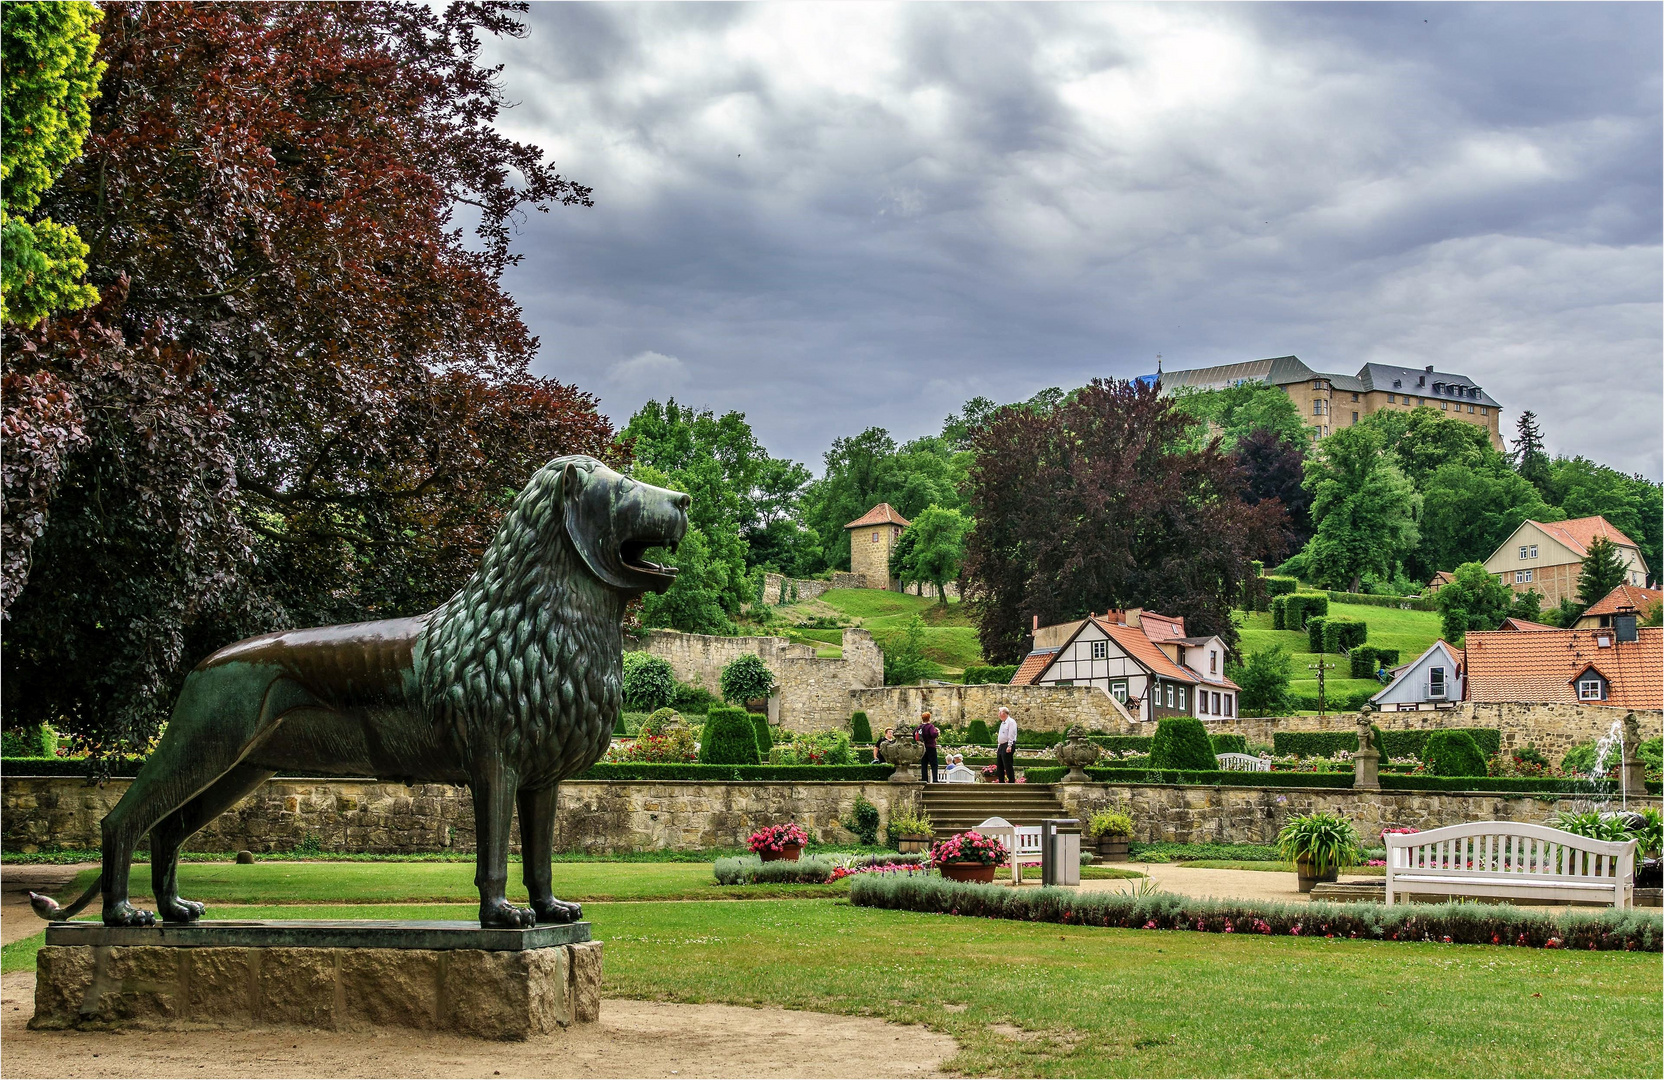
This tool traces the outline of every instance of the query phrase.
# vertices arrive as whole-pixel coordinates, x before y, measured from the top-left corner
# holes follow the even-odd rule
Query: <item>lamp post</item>
[[[1325,672],[1334,668],[1335,664],[1327,662],[1320,656],[1317,663],[1308,665],[1308,670],[1315,670],[1317,679],[1319,711],[1320,717],[1326,717],[1326,691]]]

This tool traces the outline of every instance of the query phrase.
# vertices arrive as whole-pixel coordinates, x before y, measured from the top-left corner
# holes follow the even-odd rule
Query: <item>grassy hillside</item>
[[[1440,618],[1437,612],[1410,611],[1379,607],[1330,602],[1329,615],[1364,620],[1369,626],[1367,643],[1373,646],[1399,649],[1401,662],[1409,662],[1427,649],[1440,636]],[[1280,643],[1291,655],[1294,662],[1294,680],[1290,688],[1299,693],[1316,694],[1315,673],[1306,668],[1317,661],[1317,655],[1308,652],[1308,639],[1305,631],[1277,631],[1272,629],[1271,614],[1237,612],[1242,651],[1245,655]],[[1379,689],[1380,684],[1374,680],[1354,680],[1334,675],[1346,675],[1346,667],[1341,667],[1327,679],[1327,689],[1332,697],[1364,689]],[[1327,660],[1345,664],[1344,659],[1330,654]]]
[[[950,675],[982,662],[976,632],[962,604],[954,600],[944,607],[932,597],[925,598],[874,589],[842,589],[830,591],[818,599],[776,609],[787,625],[773,628],[769,631],[817,648],[818,655],[833,657],[841,655],[841,629],[798,628],[790,624],[818,619],[833,619],[844,625],[858,626],[871,631],[881,647],[887,647],[888,639],[904,630],[916,613],[926,623],[926,654]]]

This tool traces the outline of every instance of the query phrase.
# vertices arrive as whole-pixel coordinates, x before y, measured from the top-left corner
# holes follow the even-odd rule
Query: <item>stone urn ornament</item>
[[[884,743],[881,749],[881,755],[884,761],[896,767],[889,779],[891,783],[903,783],[918,782],[919,778],[910,770],[923,760],[925,749],[922,743],[915,741],[913,726],[896,728],[895,738]]]
[[[1054,747],[1054,755],[1059,762],[1070,768],[1061,781],[1067,783],[1085,783],[1091,781],[1084,769],[1098,760],[1101,754],[1099,746],[1087,738],[1087,730],[1077,725],[1066,729],[1064,741]]]

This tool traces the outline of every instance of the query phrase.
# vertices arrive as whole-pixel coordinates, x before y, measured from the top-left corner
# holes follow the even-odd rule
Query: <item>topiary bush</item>
[[[1468,732],[1457,730],[1436,731],[1428,737],[1423,750],[1423,761],[1435,776],[1468,777],[1487,776],[1486,758],[1477,741]]]
[[[986,722],[981,719],[975,719],[970,722],[966,730],[966,743],[973,745],[993,745],[994,739]]]
[[[1274,596],[1267,605],[1271,614],[1274,630],[1286,630],[1286,596]]]
[[[626,708],[632,711],[651,712],[674,704],[678,684],[670,664],[662,658],[640,651],[626,651],[623,655],[623,697]]]
[[[746,653],[738,657],[723,668],[720,678],[720,687],[723,699],[728,702],[742,705],[749,701],[768,697],[775,692],[775,676],[757,654]]]
[[[1015,673],[1017,665],[980,665],[967,667],[961,677],[961,682],[968,685],[981,684],[1008,684]]]
[[[1277,576],[1267,576],[1262,579],[1266,593],[1273,598],[1284,596],[1296,592],[1298,587],[1298,581],[1295,577]]]
[[[741,708],[718,706],[708,712],[698,753],[698,762],[706,764],[758,765],[761,761],[755,730],[749,713]]]
[[[1246,737],[1240,734],[1215,734],[1209,736],[1211,747],[1215,755],[1226,753],[1249,753]]]
[[[753,726],[761,762],[769,760],[769,753],[774,745],[765,714],[748,714]]]
[[[641,725],[637,734],[642,737],[663,735],[679,715],[675,709],[666,707],[658,709],[651,713]]]
[[[1324,633],[1324,627],[1328,620],[1323,616],[1316,616],[1308,619],[1305,626],[1308,640],[1308,647],[1307,651],[1316,654],[1326,652]]]
[[[1339,654],[1362,645],[1367,640],[1368,624],[1363,620],[1333,616],[1327,616],[1322,619],[1324,652]]]
[[[1326,617],[1328,613],[1329,600],[1326,594],[1314,593],[1294,593],[1282,598],[1284,607],[1285,621],[1284,629],[1295,631],[1304,631],[1311,617]]]
[[[1156,769],[1199,770],[1216,770],[1218,766],[1206,729],[1201,721],[1193,717],[1170,717],[1159,721],[1151,746],[1150,767]]]
[[[1376,678],[1377,650],[1370,646],[1364,645],[1353,648],[1348,655],[1350,677],[1354,679],[1371,679]]]
[[[851,741],[860,744],[868,744],[873,742],[873,735],[867,713],[858,710],[853,713],[851,719]]]
[[[858,795],[855,800],[847,827],[856,835],[862,844],[870,846],[876,845],[880,823],[880,813],[877,807],[863,796]]]

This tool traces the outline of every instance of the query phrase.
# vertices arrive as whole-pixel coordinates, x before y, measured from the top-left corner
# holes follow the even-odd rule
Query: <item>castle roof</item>
[[[886,502],[875,506],[859,518],[848,523],[844,528],[851,529],[886,524],[892,524],[904,527],[910,524],[909,520],[904,518]]]

